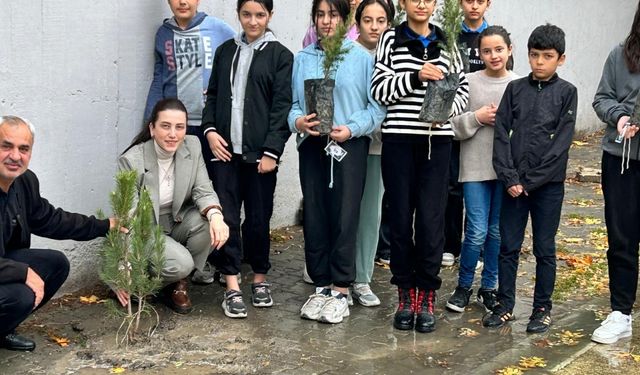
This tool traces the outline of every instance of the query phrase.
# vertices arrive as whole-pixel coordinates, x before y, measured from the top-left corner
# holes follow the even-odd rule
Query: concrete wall
[[[121,0],[25,0],[17,2],[4,1],[0,9],[0,97],[0,114],[16,114],[29,118],[38,129],[31,168],[40,176],[42,193],[53,203],[69,210],[90,214],[101,208],[108,212],[108,193],[112,189],[115,160],[141,126],[141,117],[152,72],[152,48],[155,31],[169,11],[166,1],[156,0],[125,1]],[[593,129],[598,126],[590,105],[607,52],[626,35],[631,23],[636,2],[631,0],[617,0],[613,6],[596,0],[571,1],[543,0],[533,2],[495,0],[487,18],[493,23],[505,25],[512,33],[516,56],[516,72],[527,74],[526,40],[531,28],[543,22],[553,22],[564,28],[568,36],[568,61],[559,74],[577,85],[580,91],[580,129]],[[276,227],[293,223],[301,194],[297,176],[297,156],[294,145],[290,141],[280,172],[272,225]],[[300,49],[300,42],[309,23],[310,1],[276,0],[275,14],[271,26],[280,39],[294,52]],[[62,248],[72,260],[73,267],[68,289],[77,288],[78,280],[96,279],[97,242],[81,244],[70,241],[57,243],[35,238],[35,244]],[[240,26],[235,17],[235,0],[201,0],[201,9],[224,19],[238,30]]]

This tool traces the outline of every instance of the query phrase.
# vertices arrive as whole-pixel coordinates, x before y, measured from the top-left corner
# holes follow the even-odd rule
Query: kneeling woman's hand
[[[209,225],[211,240],[211,244],[214,249],[218,250],[225,244],[229,237],[229,230],[228,226],[224,223],[224,219],[222,214],[217,213],[212,215],[209,221]]]

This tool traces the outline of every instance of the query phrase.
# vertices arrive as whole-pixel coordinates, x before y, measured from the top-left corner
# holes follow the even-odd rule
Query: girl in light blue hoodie
[[[304,80],[323,78],[323,60],[322,39],[334,34],[337,23],[347,21],[350,7],[347,0],[314,0],[312,7],[312,20],[321,39],[297,54],[294,61],[292,84],[293,104],[287,120],[292,132],[298,133],[297,140],[299,155],[300,178],[304,200],[304,232],[306,265],[317,291],[310,296],[301,309],[301,317],[329,323],[340,323],[349,313],[347,300],[348,288],[355,279],[355,253],[359,211],[366,175],[367,157],[371,134],[384,117],[386,112],[370,96],[370,83],[373,70],[373,61],[370,54],[346,39],[342,44],[348,51],[335,69],[331,77],[335,79],[333,129],[329,135],[322,135],[314,129],[320,123],[315,119],[316,114],[308,113],[305,101]],[[324,148],[333,144],[347,152],[340,161],[328,155]]]

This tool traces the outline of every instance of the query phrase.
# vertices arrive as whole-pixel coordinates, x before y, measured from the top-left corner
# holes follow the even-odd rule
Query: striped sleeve
[[[378,42],[375,67],[372,79],[371,92],[373,98],[381,105],[389,105],[394,103],[412,93],[416,88],[420,88],[423,84],[418,80],[417,71],[405,71],[399,72],[394,69],[391,56],[392,54],[392,49],[395,39],[395,29],[390,29],[385,32]]]

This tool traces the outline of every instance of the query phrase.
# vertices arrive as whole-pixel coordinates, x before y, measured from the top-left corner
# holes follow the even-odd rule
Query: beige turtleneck
[[[167,152],[159,146],[154,139],[154,147],[156,152],[159,171],[159,175],[158,179],[159,183],[159,199],[160,215],[171,213],[173,200],[175,180],[175,165],[174,160],[175,152]]]

